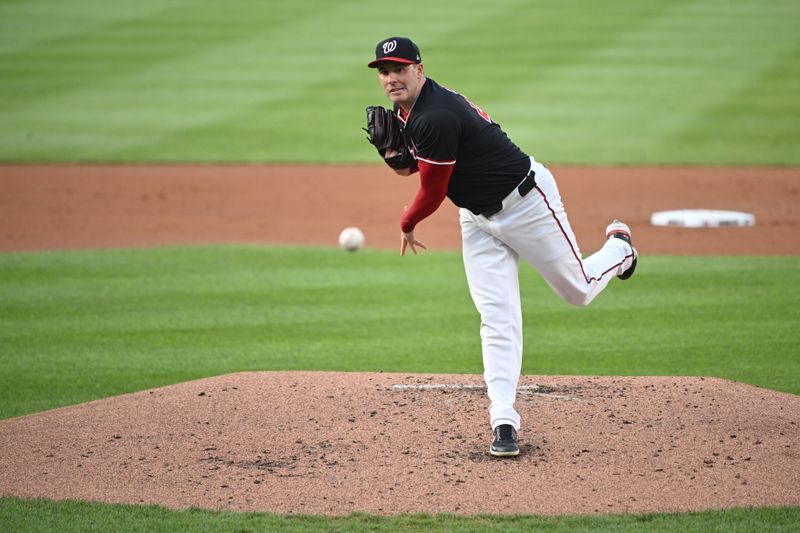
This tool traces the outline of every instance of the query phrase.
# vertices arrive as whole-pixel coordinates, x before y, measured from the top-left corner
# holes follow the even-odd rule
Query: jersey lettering
[[[489,115],[479,107],[473,103],[465,96],[461,95],[467,102],[485,121],[489,123],[493,123]]]
[[[450,92],[457,95],[462,97],[479,115],[482,118],[487,122],[491,124],[493,122],[488,114],[479,107],[473,103],[465,96],[451,89],[445,88]]]

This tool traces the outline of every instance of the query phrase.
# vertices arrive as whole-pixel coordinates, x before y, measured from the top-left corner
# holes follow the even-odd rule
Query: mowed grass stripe
[[[186,4],[186,0],[141,1],[141,2],[125,4],[122,10],[120,3],[97,0],[82,0],[78,2],[71,2],[12,0],[4,0],[0,5],[0,57],[16,52],[28,53],[37,48],[51,48],[60,43],[65,43],[74,38],[100,31],[125,21],[143,20],[173,6]]]
[[[797,164],[798,131],[800,127],[800,98],[796,97],[800,90],[800,44],[781,56],[773,59],[772,66],[727,98],[707,108],[696,116],[691,124],[665,141],[665,146],[673,146],[674,152],[684,154],[682,158],[686,163],[702,163],[722,157],[734,147],[741,150],[740,159],[747,164],[765,164],[779,162]],[[759,129],[760,117],[770,117],[770,128]],[[725,131],[724,136],[718,133],[717,128]]]
[[[478,317],[468,294],[460,254],[442,251],[404,259],[391,252],[366,250],[350,255],[334,249],[223,246],[211,247],[6,254],[0,256],[0,405],[0,417],[9,417],[58,406],[199,378],[245,370],[302,370],[482,373]],[[800,392],[800,367],[795,348],[800,344],[798,298],[800,271],[797,258],[696,258],[648,257],[630,283],[617,281],[588,308],[576,309],[560,301],[530,267],[522,267],[526,374],[698,375],[728,378],[795,393]]]
[[[567,7],[567,19],[563,11],[554,12],[548,4],[519,2],[492,2],[461,7],[456,14],[448,5],[426,6],[420,11],[428,16],[415,23],[414,38],[424,45],[423,55],[429,77],[463,93],[493,113],[495,119],[506,127],[513,124],[505,120],[530,110],[550,107],[553,103],[530,99],[530,87],[539,83],[539,76],[554,64],[578,60],[604,43],[608,36],[640,24],[642,18],[652,17],[657,10],[630,9],[621,16],[617,11],[591,7],[591,18]],[[337,76],[321,76],[318,83],[300,86],[277,105],[269,101],[257,109],[247,109],[240,115],[185,131],[177,145],[189,144],[191,138],[213,139],[219,130],[234,132],[230,148],[240,160],[252,160],[255,154],[262,154],[269,160],[301,161],[307,158],[309,147],[326,147],[318,152],[318,159],[328,162],[357,161],[374,161],[374,152],[365,141],[362,130],[365,104],[389,105],[379,86],[374,71],[364,68],[373,50],[360,39],[349,44],[353,51],[352,60]],[[277,124],[284,136],[279,142],[263,145],[265,123],[249,119],[260,114],[268,115],[267,122]],[[348,20],[353,35],[359,35],[357,26],[377,21],[363,21],[364,14],[354,10]],[[324,127],[309,128],[308,124],[319,124],[321,110],[337,127],[335,131]],[[387,35],[408,33],[405,29],[394,28],[383,33],[376,32],[369,44]],[[505,108],[509,111],[496,115],[493,110]],[[553,31],[539,32],[540,27],[549,26]],[[540,40],[553,38],[543,47]],[[532,121],[522,125],[523,129],[531,127]],[[350,106],[342,102],[356,102]]]
[[[374,71],[365,66],[374,55],[374,43],[388,35],[406,34],[408,30],[404,25],[386,18],[380,9],[366,9],[360,0],[333,4],[323,13],[297,19],[264,37],[265,42],[256,46],[268,50],[263,66],[255,66],[253,76],[264,81],[265,76],[274,77],[259,85],[260,97],[237,106],[227,105],[226,111],[209,120],[173,131],[154,142],[150,139],[129,151],[139,160],[161,160],[167,152],[170,159],[212,162],[217,161],[339,162],[348,161],[374,161],[374,150],[366,143],[363,132],[366,104],[389,105],[378,86]],[[521,0],[505,0],[488,4],[477,0],[460,3],[455,13],[452,5],[409,4],[409,9],[417,12],[414,31],[418,40],[430,34],[429,42],[434,43],[457,39],[499,12],[507,16]],[[239,64],[238,71],[249,67]]]
[[[131,11],[89,1],[56,9],[51,18],[44,9],[14,3],[0,7],[5,31],[0,36],[0,160],[173,161],[369,161],[375,158],[361,135],[364,105],[385,102],[372,72],[364,67],[378,38],[410,31],[401,19],[386,16],[379,4],[365,6],[363,2],[250,2],[241,0],[224,4],[209,2],[144,2]],[[642,2],[581,1],[559,4],[515,0],[435,4],[414,0],[407,7],[415,16],[414,37],[420,42],[430,75],[473,99],[504,125],[515,141],[544,161],[567,163],[735,163],[799,164],[800,129],[793,89],[800,79],[795,57],[800,40],[792,22],[800,18],[800,4],[789,0],[729,2],[718,0]],[[69,23],[86,13],[85,23]],[[753,101],[772,103],[753,108]]]
[[[319,131],[324,142],[336,137],[327,111],[341,106],[341,95],[331,89],[331,83],[373,73],[364,67],[379,33],[367,38],[345,29],[371,27],[382,18],[378,11],[364,10],[361,2],[264,4],[244,2],[237,5],[189,2],[135,21],[124,20],[65,42],[48,43],[31,70],[31,58],[21,54],[6,59],[8,80],[32,76],[27,85],[51,87],[34,99],[20,101],[21,92],[12,84],[8,92],[17,98],[7,103],[6,118],[15,132],[36,128],[38,123],[44,123],[35,144],[28,138],[10,138],[5,149],[11,150],[14,139],[26,145],[24,159],[50,160],[54,143],[62,151],[71,144],[75,151],[67,159],[110,160],[159,160],[263,160],[265,149],[272,160],[324,158],[328,142],[317,146],[307,132]],[[363,148],[361,132],[364,101],[349,108],[360,124],[350,135]],[[48,61],[79,64],[76,72],[47,68]],[[289,105],[290,117],[281,114],[299,93],[307,96],[301,105]],[[465,10],[461,18],[480,17],[484,10]],[[351,19],[358,13],[372,23],[365,25]],[[50,83],[59,71],[67,83]],[[312,118],[301,114],[312,109]],[[372,82],[361,90],[373,89]]]
[[[198,4],[185,2],[132,21],[124,19],[62,42],[46,43],[44,49],[31,50],[37,57],[4,58],[8,79],[24,79],[29,85],[48,89],[35,91],[31,98],[15,90],[3,113],[10,127],[18,131],[41,129],[35,143],[29,138],[16,139],[25,145],[26,159],[48,160],[54,145],[60,150],[74,149],[72,158],[88,160],[116,160],[141,144],[157,147],[161,155],[152,159],[179,160],[162,141],[178,131],[214,120],[221,114],[231,113],[250,102],[273,98],[276,89],[288,94],[293,88],[278,81],[287,78],[284,67],[292,59],[273,45],[289,41],[286,36],[272,40],[264,37],[274,32],[284,32],[297,20],[307,16],[325,17],[325,7],[299,3],[291,9],[281,9],[244,2],[239,8],[215,3]],[[194,145],[193,150],[202,153],[206,147]],[[52,70],[51,63],[62,66]],[[18,65],[24,72],[13,71]]]
[[[794,107],[792,99],[762,75],[777,64],[782,64],[786,53],[800,45],[793,23],[800,14],[798,3],[773,3],[766,12],[762,4],[746,3],[732,4],[718,0],[678,3],[621,31],[607,34],[607,40],[577,61],[563,62],[540,72],[528,87],[515,83],[525,97],[507,99],[498,109],[512,117],[506,125],[523,146],[530,146],[546,160],[567,160],[585,164],[629,162],[681,161],[699,163],[725,160],[767,164],[773,162],[800,163],[796,150],[778,149],[755,133],[766,114],[749,112],[752,98],[739,98],[741,89],[759,81],[760,99],[777,101],[789,111]],[[726,128],[726,122],[744,115],[753,122],[748,130]],[[701,123],[709,133],[705,139],[679,142]],[[706,112],[724,103],[728,104],[726,116],[712,116]],[[783,67],[783,77],[800,81],[800,70]],[[706,141],[726,149],[706,154]],[[527,128],[529,123],[562,125],[557,128]],[[789,137],[797,140],[800,129],[797,119]],[[527,97],[533,105],[519,105]]]

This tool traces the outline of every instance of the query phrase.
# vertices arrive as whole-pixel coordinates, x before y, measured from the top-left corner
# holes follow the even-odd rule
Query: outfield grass
[[[301,370],[482,373],[478,318],[468,293],[459,253],[435,252],[401,259],[395,252],[367,250],[352,255],[333,249],[295,247],[207,246],[203,247],[0,254],[0,367],[0,417],[4,418],[161,385],[244,370]],[[800,393],[799,328],[800,257],[645,257],[633,282],[616,282],[587,308],[574,308],[560,301],[530,267],[522,268],[526,374],[669,375],[717,376],[796,394]]]
[[[77,2],[9,0],[0,3],[0,161],[324,161],[351,162],[374,161],[375,156],[363,137],[364,106],[386,102],[371,71],[365,67],[379,39],[395,34],[409,34],[420,43],[429,75],[466,95],[490,113],[526,151],[549,163],[800,164],[800,31],[800,3],[795,0],[656,0],[580,0],[557,2],[508,0],[443,2],[412,0],[403,3],[404,17],[382,2],[366,1],[141,0],[137,2],[82,0]]]

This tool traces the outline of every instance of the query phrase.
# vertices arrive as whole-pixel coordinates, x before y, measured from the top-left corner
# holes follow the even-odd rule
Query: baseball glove
[[[380,106],[369,106],[366,108],[367,120],[367,127],[362,129],[367,132],[369,142],[374,145],[380,154],[384,156],[387,150],[401,151],[405,145],[399,120],[395,113]]]
[[[380,106],[368,106],[366,110],[367,118],[367,127],[362,129],[367,132],[367,140],[375,146],[379,153],[390,167],[398,169],[408,168],[412,166],[414,162],[406,145],[400,121],[395,113]],[[386,152],[391,150],[399,153],[386,159]]]

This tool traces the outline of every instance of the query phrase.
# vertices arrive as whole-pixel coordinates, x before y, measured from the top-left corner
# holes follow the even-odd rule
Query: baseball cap
[[[421,63],[421,58],[419,48],[409,38],[403,37],[390,37],[379,42],[375,49],[376,59],[368,64],[368,68],[375,68],[380,61],[392,61],[400,63],[413,64],[417,64]]]

